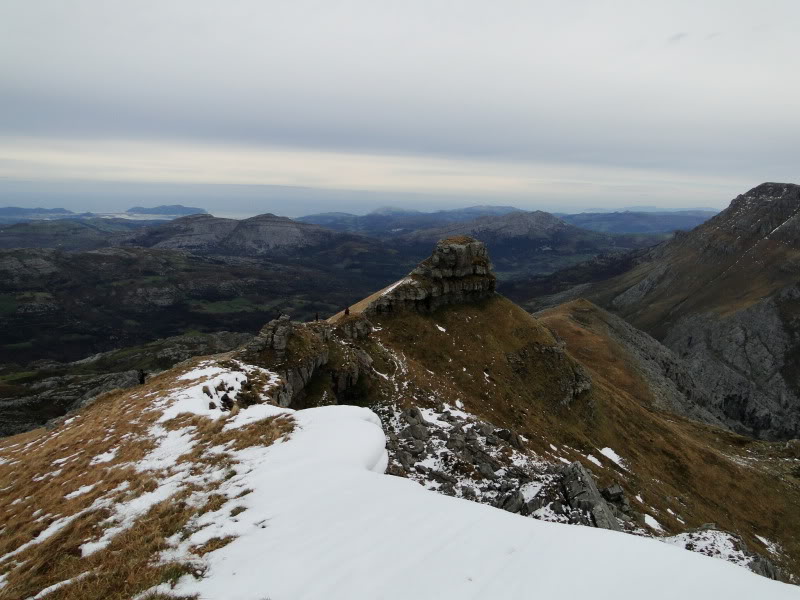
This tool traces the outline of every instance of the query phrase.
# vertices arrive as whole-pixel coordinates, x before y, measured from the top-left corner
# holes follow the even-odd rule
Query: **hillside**
[[[589,230],[610,233],[668,233],[678,230],[690,230],[717,214],[716,211],[697,211],[656,213],[648,212],[622,211],[624,212],[590,213],[585,213],[561,215],[561,219],[570,224]]]
[[[595,282],[558,293],[550,303],[582,295],[622,316],[633,325],[651,334],[686,359],[714,392],[713,403],[716,414],[737,431],[769,439],[786,439],[800,436],[800,371],[797,361],[800,356],[800,335],[795,316],[800,313],[798,281],[800,258],[800,185],[765,183],[734,199],[726,210],[690,232],[679,234],[672,240],[633,259],[621,273],[601,282],[587,271]],[[549,280],[580,281],[556,273]],[[530,304],[540,306],[548,300],[535,299]],[[514,296],[521,299],[524,292],[521,288]]]
[[[498,294],[484,244],[464,237],[440,241],[431,257],[400,281],[325,322],[299,323],[282,316],[237,351],[186,362],[136,388],[109,393],[51,430],[34,431],[0,441],[0,588],[4,598],[27,598],[48,589],[53,599],[129,598],[150,589],[151,598],[297,598],[446,598],[511,597],[537,589],[545,595],[670,598],[720,594],[727,598],[796,598],[797,589],[748,572],[786,579],[799,572],[800,489],[790,472],[798,463],[780,444],[753,441],[674,413],[695,408],[694,385],[667,349],[589,303],[575,303],[535,318]],[[570,577],[577,565],[586,577]]]
[[[289,384],[277,395],[281,404],[299,408],[335,402],[367,405],[378,413],[389,433],[390,473],[415,479],[431,489],[554,521],[591,524],[649,534],[669,532],[689,540],[706,535],[740,548],[765,549],[762,539],[778,539],[787,556],[767,555],[794,571],[799,549],[791,532],[797,530],[798,485],[783,444],[763,444],[676,415],[712,419],[702,408],[704,390],[694,381],[689,366],[651,338],[598,310],[601,326],[589,322],[578,309],[568,316],[571,330],[561,329],[553,318],[536,319],[494,292],[495,278],[486,267],[485,247],[472,239],[457,238],[441,242],[432,256],[403,279],[328,320],[333,332],[294,325],[287,319],[268,324],[245,352],[246,360],[277,370]],[[582,504],[569,496],[570,474],[558,466],[577,462],[593,472],[612,501],[604,501],[595,487],[594,500]],[[765,508],[761,515],[751,511],[751,489],[760,489]],[[715,532],[697,532],[707,523],[717,523]],[[517,455],[517,451],[532,452],[534,458]],[[336,337],[345,340],[344,348],[337,348]]]
[[[28,222],[0,225],[0,249],[29,248],[55,248],[66,251],[74,251],[91,250],[116,245],[128,237],[133,230],[149,225],[151,221],[134,221],[122,219],[89,218],[79,219],[66,219],[61,218],[52,220],[32,220]]]
[[[233,350],[251,338],[251,334],[222,331],[209,333],[192,332],[121,349],[95,354],[70,363],[50,360],[39,360],[22,367],[11,364],[0,366],[0,437],[16,434],[40,427],[68,412],[77,410],[109,390],[130,388],[139,385],[143,379],[196,356]]]
[[[126,240],[126,245],[168,249],[177,249],[206,253],[256,256],[287,253],[302,248],[326,245],[349,238],[325,228],[267,214],[240,220],[214,217],[205,213],[180,218],[154,227],[147,228]]]

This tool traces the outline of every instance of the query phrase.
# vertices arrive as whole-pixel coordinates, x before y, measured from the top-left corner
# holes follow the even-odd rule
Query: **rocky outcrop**
[[[349,316],[335,327],[326,322],[299,323],[291,321],[290,316],[284,315],[266,324],[256,337],[240,349],[238,356],[246,361],[263,366],[277,373],[280,377],[280,383],[271,393],[270,401],[282,407],[303,408],[308,387],[314,378],[319,376],[331,394],[325,402],[357,403],[361,400],[355,390],[361,380],[372,372],[373,359],[369,354],[351,342],[367,338],[373,328],[363,316]]]
[[[264,366],[278,373],[281,378],[280,383],[271,394],[271,401],[281,407],[291,407],[303,396],[306,387],[320,368],[329,362],[329,349],[327,343],[331,334],[331,327],[327,323],[321,322],[307,324],[293,323],[287,314],[266,324],[254,338],[237,353],[243,360]]]
[[[495,295],[496,279],[491,267],[486,247],[483,243],[465,236],[446,238],[438,242],[432,255],[416,267],[410,275],[386,290],[370,302],[363,312],[368,315],[390,313],[406,310],[429,312],[446,305],[475,302],[479,302]]]
[[[592,379],[586,369],[578,362],[567,355],[563,341],[559,341],[556,345],[530,344],[506,355],[506,359],[514,372],[518,375],[525,377],[533,370],[541,369],[541,359],[546,356],[550,365],[559,364],[564,368],[559,371],[563,374],[558,383],[561,392],[560,403],[564,405],[569,405],[583,393],[589,391],[592,386]]]
[[[373,330],[373,327],[369,320],[362,315],[349,315],[336,323],[336,330],[342,334],[346,338],[350,340],[362,340],[367,338]]]
[[[403,410],[384,411],[381,415],[387,431],[387,445],[390,461],[389,473],[410,478],[441,493],[491,505],[506,511],[549,521],[599,527],[617,531],[624,530],[615,514],[632,525],[632,519],[623,513],[630,510],[621,487],[617,485],[607,489],[609,501],[600,492],[591,473],[577,462],[564,467],[532,460],[525,455],[525,443],[519,435],[507,429],[497,427],[461,412],[453,412],[446,408],[420,410],[413,406]]]
[[[289,338],[292,332],[293,324],[289,315],[282,315],[277,319],[273,320],[266,324],[255,337],[244,346],[243,352],[255,354],[265,351],[272,351],[280,361],[284,358]]]
[[[618,531],[622,530],[616,518],[600,492],[592,476],[580,462],[573,462],[564,469],[562,484],[565,496],[571,508],[589,512],[596,527]]]
[[[688,364],[696,379],[703,382],[709,409],[728,427],[740,433],[766,439],[784,439],[800,436],[800,399],[798,395],[796,374],[793,370],[800,339],[796,326],[785,322],[781,314],[781,303],[796,302],[797,286],[792,286],[783,292],[724,318],[714,314],[695,314],[680,319],[670,330],[664,342]]]

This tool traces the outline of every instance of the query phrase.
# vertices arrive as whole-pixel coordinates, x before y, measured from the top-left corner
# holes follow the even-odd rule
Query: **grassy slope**
[[[0,569],[0,599],[27,599],[46,587],[72,578],[73,582],[47,595],[48,600],[126,600],[159,583],[169,583],[197,568],[188,562],[159,561],[160,553],[168,548],[167,537],[193,533],[192,521],[205,513],[217,511],[229,500],[216,492],[223,480],[236,474],[237,464],[228,451],[254,446],[268,446],[294,428],[288,417],[270,417],[231,431],[222,431],[227,421],[235,416],[236,410],[215,420],[196,415],[182,415],[162,423],[165,430],[195,439],[195,444],[186,455],[172,447],[163,468],[186,465],[195,479],[137,516],[131,526],[113,537],[106,548],[82,557],[81,545],[98,537],[113,524],[106,520],[122,502],[135,503],[169,484],[172,476],[162,469],[137,469],[137,463],[159,446],[152,430],[164,411],[153,402],[189,385],[179,377],[198,366],[202,359],[193,359],[132,390],[111,392],[53,431],[41,429],[0,440]],[[230,540],[215,538],[191,551],[198,556],[226,544]],[[37,538],[53,524],[70,517],[75,517],[56,532],[37,543]],[[93,459],[108,452],[111,458],[98,464]],[[29,546],[14,556],[5,555],[30,542]],[[229,361],[219,354],[216,364],[224,367]],[[235,509],[219,518],[232,518],[239,512]],[[174,596],[148,595],[148,600],[156,600]],[[74,497],[64,495],[82,489],[86,491]],[[210,475],[223,472],[224,477]]]
[[[568,350],[591,371],[599,410],[605,417],[595,423],[584,424],[587,434],[612,447],[629,460],[633,476],[626,482],[628,489],[640,489],[650,505],[662,510],[659,521],[676,531],[680,524],[665,512],[668,507],[683,516],[690,528],[712,521],[723,529],[740,534],[751,547],[764,551],[764,546],[754,535],[778,541],[791,559],[787,567],[796,574],[800,569],[800,541],[795,534],[800,528],[800,479],[791,473],[793,461],[787,461],[783,444],[757,441],[652,409],[652,398],[646,382],[637,374],[633,358],[610,336],[601,311],[586,301],[575,301],[544,312],[542,321],[566,341]]]

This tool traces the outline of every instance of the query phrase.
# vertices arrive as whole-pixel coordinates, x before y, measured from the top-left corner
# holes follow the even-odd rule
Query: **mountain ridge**
[[[769,439],[786,439],[800,436],[800,333],[795,316],[800,314],[800,185],[766,182],[733,199],[728,208],[691,231],[679,233],[669,241],[644,252],[616,276],[561,292],[552,299],[558,302],[580,295],[609,309],[668,345],[673,351],[692,362],[694,369],[715,385],[714,401],[716,413],[737,431]],[[535,304],[549,303],[541,298]]]

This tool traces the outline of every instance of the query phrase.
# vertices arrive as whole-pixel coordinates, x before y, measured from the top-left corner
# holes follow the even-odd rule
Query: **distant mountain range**
[[[475,206],[461,209],[443,210],[429,213],[392,207],[380,208],[366,215],[357,215],[339,212],[323,213],[299,217],[296,221],[324,226],[337,231],[355,233],[383,238],[393,237],[421,229],[438,227],[457,222],[467,221],[481,216],[502,215],[522,211],[510,206]]]
[[[207,214],[206,210],[202,208],[192,207],[188,207],[180,205],[162,205],[154,207],[133,207],[124,212],[129,214],[146,215],[159,215],[182,216],[197,214]]]
[[[91,220],[100,218],[109,219],[126,219],[147,220],[147,216],[154,220],[161,220],[193,214],[205,214],[206,210],[201,208],[178,205],[162,205],[149,208],[137,206],[129,209],[123,213],[94,213],[90,212],[78,213],[62,208],[54,208],[50,209],[40,208],[0,207],[0,224],[10,224],[34,221],[46,221],[63,219],[76,220]]]
[[[631,211],[622,212],[594,213],[584,213],[563,215],[559,217],[566,222],[587,229],[611,233],[663,233],[681,230],[690,230],[717,214],[717,211],[638,212]]]

